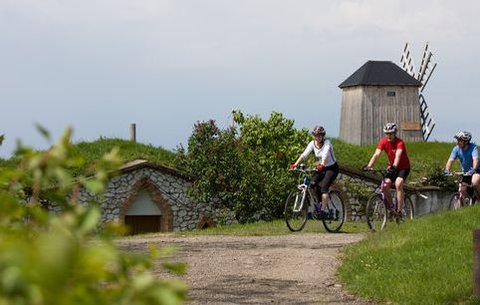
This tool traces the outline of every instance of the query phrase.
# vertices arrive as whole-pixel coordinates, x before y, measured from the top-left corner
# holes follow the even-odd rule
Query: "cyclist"
[[[405,144],[403,140],[396,136],[397,130],[397,125],[394,123],[388,123],[383,127],[383,131],[386,136],[380,140],[375,151],[368,164],[364,169],[367,170],[371,170],[378,159],[382,151],[386,152],[389,161],[385,178],[383,191],[387,199],[390,203],[392,202],[390,189],[394,183],[397,193],[397,202],[398,204],[396,213],[401,216],[401,212],[404,205],[404,183],[410,172],[410,162],[407,153]]]
[[[336,160],[331,142],[325,138],[326,132],[323,126],[315,126],[311,132],[314,138],[307,146],[303,153],[299,157],[296,162],[290,165],[290,169],[295,169],[298,165],[300,163],[307,158],[309,154],[313,151],[318,160],[315,164],[316,170],[312,178],[311,184],[314,188],[317,199],[321,202],[321,206],[315,205],[317,214],[321,217],[327,214],[328,192],[330,187],[338,175],[339,171],[339,167]]]
[[[474,189],[480,194],[480,170],[477,146],[471,140],[472,136],[470,132],[466,131],[457,132],[454,137],[458,144],[453,148],[445,167],[445,174],[449,176],[454,160],[458,158],[461,163],[462,170],[464,174],[462,178],[460,191],[465,194],[467,190],[467,186],[471,184]]]

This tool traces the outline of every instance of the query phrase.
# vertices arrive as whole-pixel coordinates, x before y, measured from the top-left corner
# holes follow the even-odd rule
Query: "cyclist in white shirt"
[[[321,126],[315,126],[311,132],[314,138],[307,146],[304,152],[300,156],[296,162],[290,165],[291,170],[292,169],[296,168],[301,162],[307,158],[309,154],[313,151],[318,160],[315,164],[316,170],[312,178],[311,184],[315,191],[317,198],[322,203],[320,207],[316,205],[318,215],[319,214],[323,214],[327,211],[328,193],[330,187],[338,175],[339,171],[339,167],[336,160],[331,142],[325,138],[326,133],[324,128]]]

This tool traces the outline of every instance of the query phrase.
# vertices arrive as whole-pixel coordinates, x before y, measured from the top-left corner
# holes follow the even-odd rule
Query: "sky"
[[[388,60],[399,64],[405,42],[409,42],[415,66],[418,70],[425,42],[429,42],[437,66],[424,92],[431,113],[436,123],[430,140],[451,141],[458,130],[467,130],[473,133],[474,140],[480,140],[480,105],[476,88],[479,80],[480,24],[478,20],[480,1],[400,0],[337,1],[309,0],[0,0],[0,133],[6,136],[0,151],[0,158],[10,156],[20,138],[24,144],[40,149],[48,148],[69,126],[74,130],[73,141],[92,141],[101,137],[129,138],[129,125],[135,122],[138,142],[175,150],[180,144],[185,146],[196,122],[215,119],[220,127],[227,127],[231,122],[231,113],[234,108],[248,115],[259,115],[266,119],[272,111],[281,112],[286,118],[294,120],[297,128],[310,128],[318,124],[325,126],[328,135],[335,137],[339,134],[341,95],[338,85],[368,60]],[[51,131],[52,141],[44,140],[35,127],[37,123]]]

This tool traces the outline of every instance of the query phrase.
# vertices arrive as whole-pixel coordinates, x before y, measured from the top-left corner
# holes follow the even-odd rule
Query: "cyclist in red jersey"
[[[400,212],[403,208],[404,204],[404,191],[403,189],[404,183],[410,172],[410,162],[407,153],[405,144],[403,140],[396,136],[397,130],[397,125],[394,123],[387,123],[383,129],[385,137],[380,140],[375,151],[365,169],[372,169],[379,157],[382,151],[385,151],[388,157],[389,162],[387,168],[387,174],[385,180],[383,192],[391,203],[391,198],[390,189],[394,183],[397,193],[397,200],[398,204],[396,212],[400,214]]]

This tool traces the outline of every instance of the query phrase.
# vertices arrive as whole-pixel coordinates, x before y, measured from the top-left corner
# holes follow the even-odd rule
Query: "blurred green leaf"
[[[37,130],[45,139],[50,140],[51,140],[50,132],[44,127],[41,125],[37,123],[36,122],[35,126]]]

